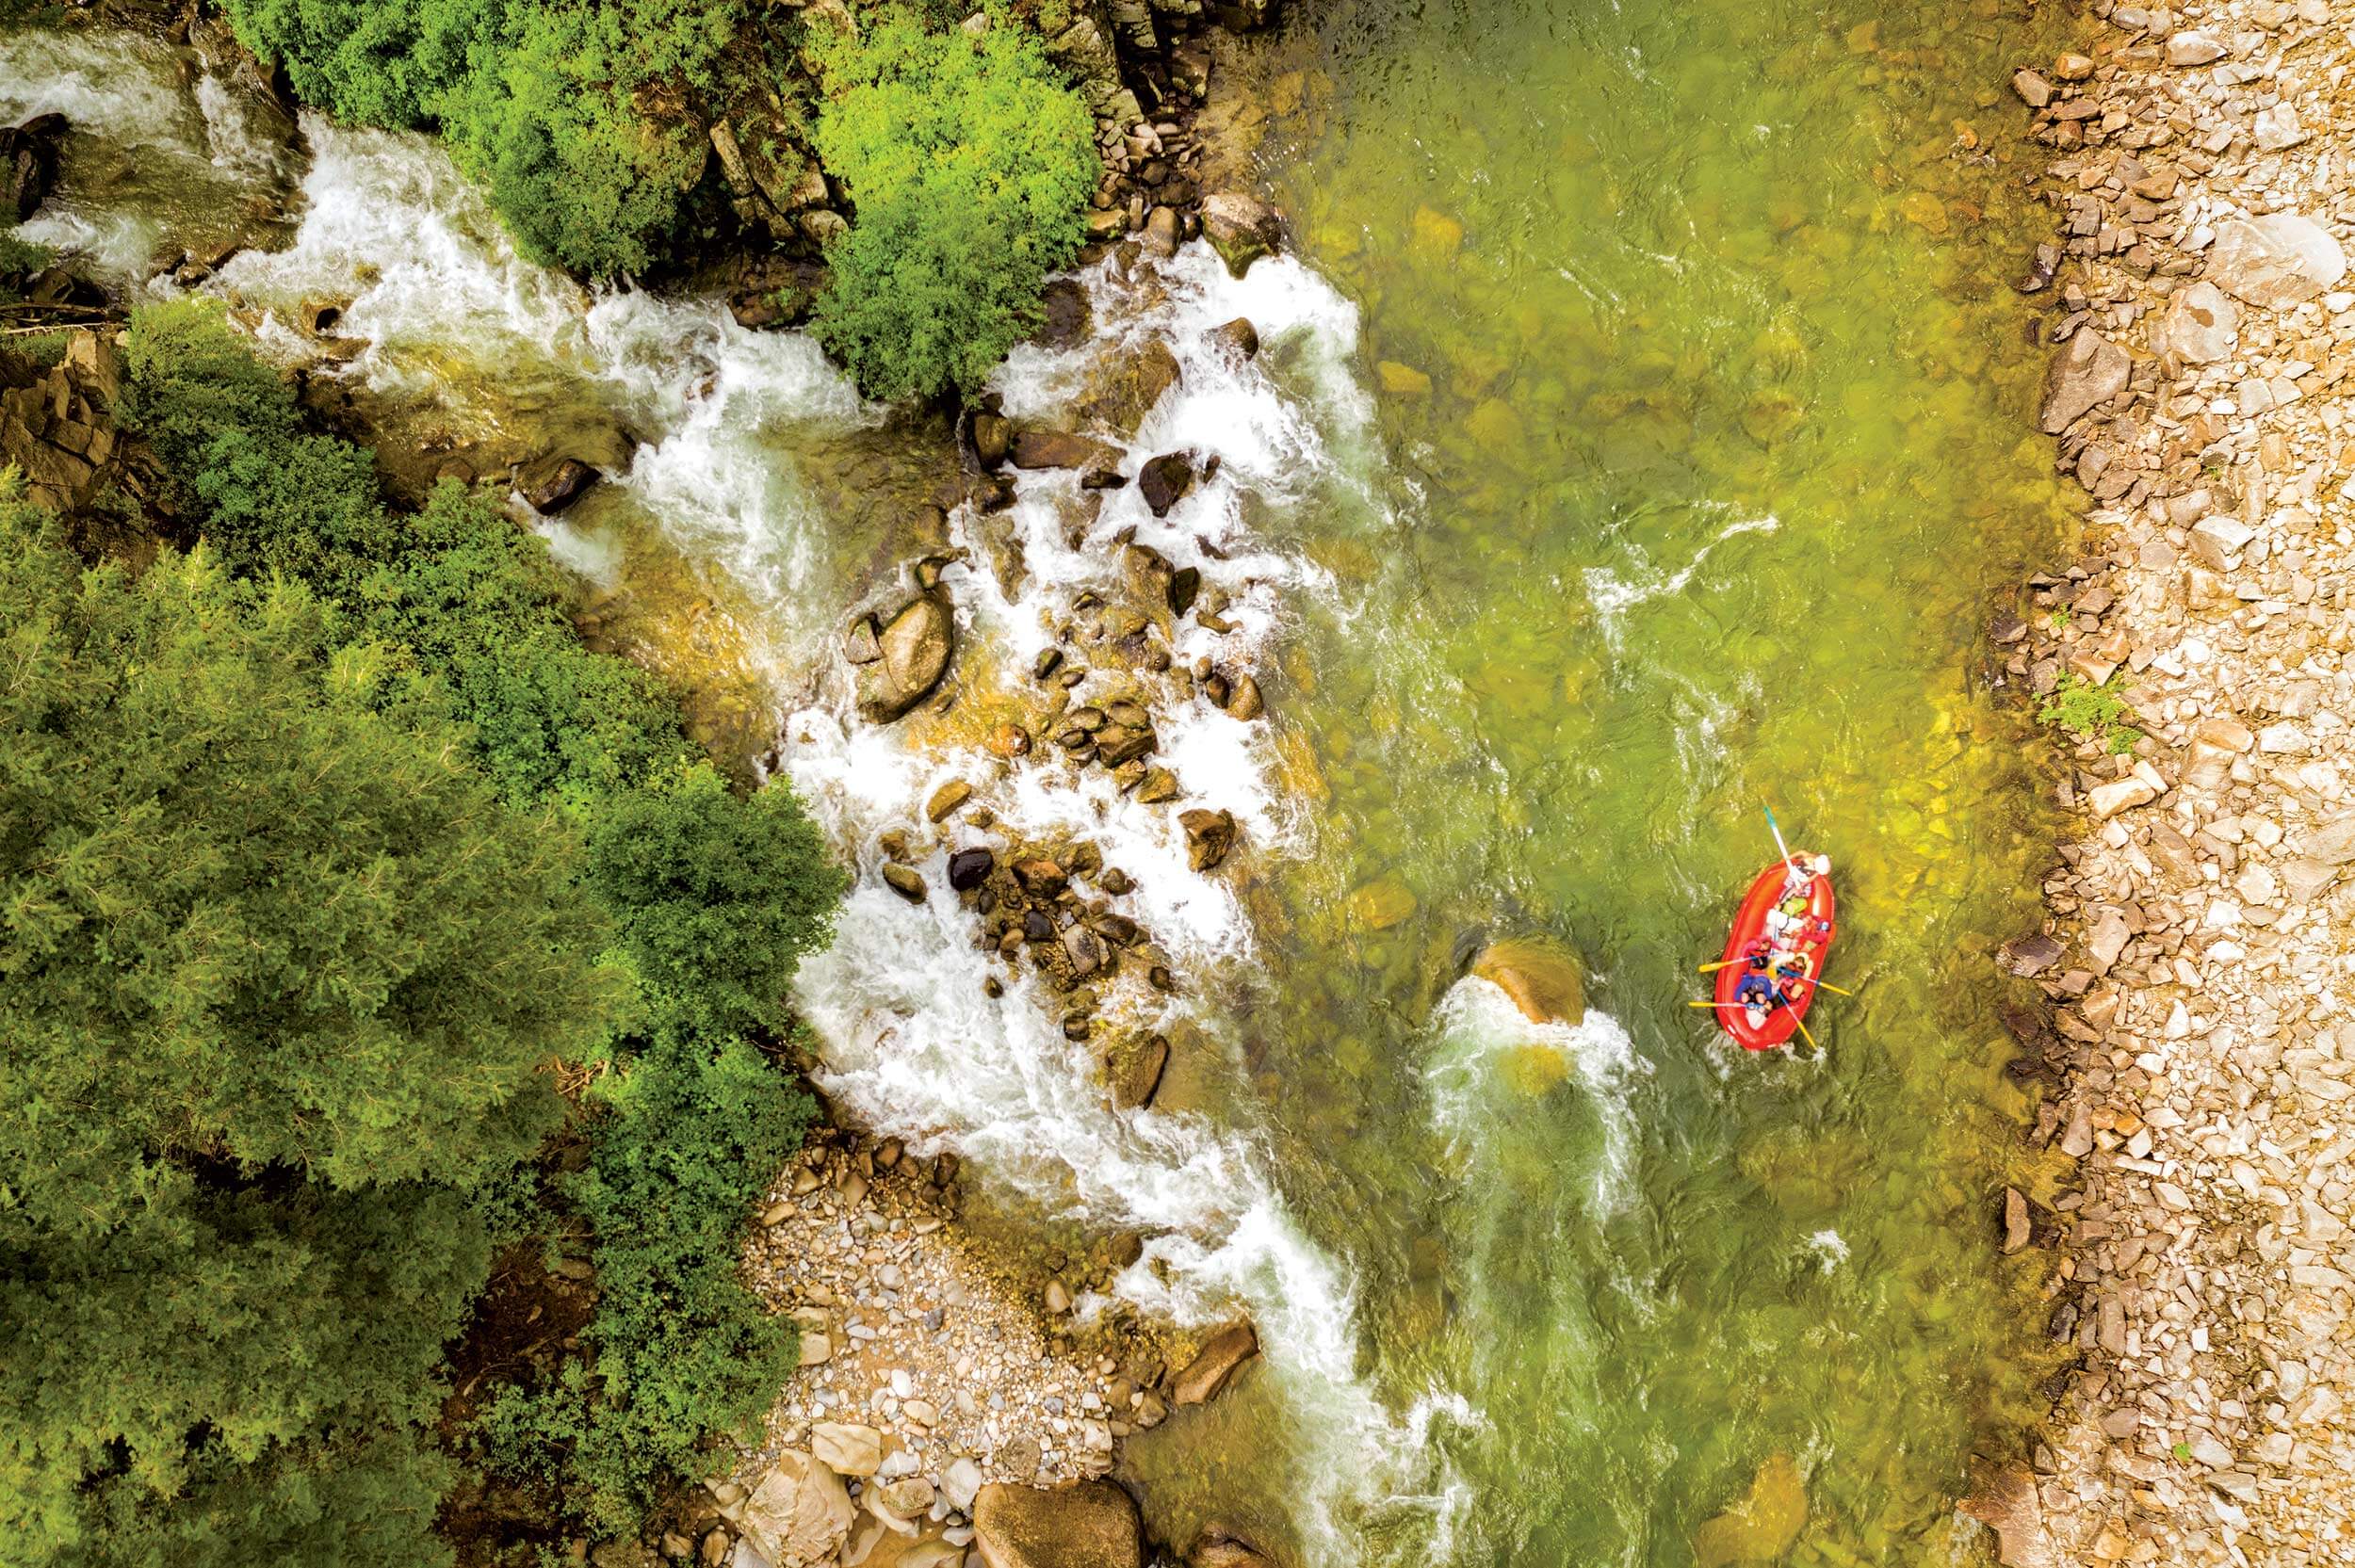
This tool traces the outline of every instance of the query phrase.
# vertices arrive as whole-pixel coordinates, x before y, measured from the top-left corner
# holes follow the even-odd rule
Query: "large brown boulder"
[[[744,1535],[774,1568],[804,1568],[832,1556],[848,1537],[855,1512],[841,1478],[808,1454],[789,1448],[782,1452],[744,1503],[739,1524]]]
[[[1108,1480],[1084,1480],[1048,1491],[997,1482],[981,1488],[973,1511],[975,1543],[987,1568],[1143,1568],[1144,1551],[1142,1526],[1136,1504],[1127,1492]]]
[[[0,213],[12,214],[11,221],[21,222],[30,218],[42,203],[55,182],[58,165],[59,148],[69,124],[64,115],[53,113],[34,117],[16,127],[0,129]]]
[[[1084,419],[1113,430],[1124,439],[1132,439],[1145,418],[1166,392],[1182,379],[1180,367],[1172,348],[1157,337],[1133,353],[1124,349],[1094,366],[1079,406]]]
[[[1185,1554],[1186,1568],[1275,1568],[1274,1559],[1248,1541],[1213,1524],[1204,1528]]]
[[[947,602],[935,592],[918,595],[885,622],[875,633],[876,657],[853,664],[859,712],[871,722],[885,723],[901,718],[933,690],[944,673],[953,650],[953,622]],[[853,637],[854,645],[865,639]]]
[[[2023,1466],[2016,1463],[1979,1475],[1973,1493],[1957,1505],[1959,1511],[1990,1527],[1998,1537],[1997,1560],[2007,1568],[2058,1568],[2060,1560],[2044,1522],[2035,1477]]]
[[[1257,1335],[1250,1322],[1243,1322],[1220,1330],[1206,1341],[1194,1358],[1172,1381],[1172,1401],[1179,1406],[1204,1403],[1223,1391],[1238,1368],[1258,1354]]]
[[[1106,443],[1075,433],[1047,429],[1018,428],[1013,434],[1008,456],[1015,468],[1026,470],[1069,468],[1092,471],[1116,469],[1122,456],[1118,449]]]
[[[2087,412],[2126,388],[2133,364],[2127,352],[2088,329],[2081,328],[2055,358],[2049,367],[2040,423],[2044,434],[2059,435]]]
[[[1474,959],[1471,973],[1502,988],[1532,1022],[1575,1024],[1583,1021],[1584,1010],[1582,971],[1577,960],[1566,950],[1541,938],[1515,938],[1490,944]]]

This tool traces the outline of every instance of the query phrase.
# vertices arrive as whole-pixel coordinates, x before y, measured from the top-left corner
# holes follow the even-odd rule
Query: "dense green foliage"
[[[461,162],[484,182],[523,248],[537,259],[599,276],[642,268],[659,254],[675,221],[681,197],[703,169],[706,153],[701,130],[683,115],[648,112],[647,100],[713,84],[717,62],[746,15],[741,0],[224,0],[240,40],[263,57],[283,63],[299,96],[363,124],[440,129]]]
[[[1077,94],[1056,77],[1034,40],[1011,26],[992,26],[978,42],[958,32],[932,33],[902,16],[874,27],[864,40],[836,41],[825,55],[826,99],[814,134],[821,163],[848,187],[856,211],[852,229],[828,251],[833,278],[818,301],[812,329],[872,396],[894,398],[973,390],[1037,318],[1046,276],[1072,261],[1084,235],[1085,208],[1098,173],[1090,115]]]
[[[442,1467],[419,1439],[437,1398],[430,1372],[486,1269],[492,1236],[476,1196],[528,1153],[559,1110],[534,1063],[596,1047],[616,994],[594,959],[604,938],[597,910],[570,896],[580,851],[556,816],[512,811],[459,760],[463,735],[428,706],[382,703],[381,650],[334,643],[331,618],[300,584],[237,585],[204,555],[166,556],[138,578],[72,558],[46,514],[0,499],[0,631],[12,676],[0,701],[0,1519],[17,1560],[418,1563],[443,1556],[428,1536]]]
[[[73,558],[53,520],[0,494],[0,637],[12,674],[0,704],[0,1334],[24,1353],[0,1360],[0,1521],[18,1560],[422,1564],[447,1557],[430,1531],[451,1464],[435,1442],[441,1357],[506,1241],[593,1232],[600,1291],[586,1363],[499,1407],[506,1454],[564,1481],[577,1508],[617,1529],[710,1434],[755,1420],[791,1363],[793,1335],[733,1278],[750,1202],[799,1138],[810,1103],[761,1053],[801,955],[824,939],[842,880],[787,789],[739,795],[685,741],[668,694],[634,666],[578,647],[545,546],[454,486],[414,516],[383,506],[365,450],[305,428],[289,387],[247,354],[216,306],[192,301],[141,310],[124,335],[123,426],[151,443],[205,546],[132,576]],[[543,1068],[559,1059],[600,1066],[586,1106],[589,1170],[559,1187],[567,1213],[532,1212],[529,1159],[563,1112]]]
[[[796,1359],[791,1321],[768,1315],[737,1277],[744,1216],[782,1160],[797,1146],[814,1106],[805,1095],[778,1093],[776,1072],[741,1039],[667,1030],[642,1045],[626,1072],[603,1079],[593,1093],[607,1107],[591,1167],[572,1193],[598,1237],[599,1302],[585,1335],[595,1355],[593,1368],[577,1362],[546,1386],[510,1390],[485,1417],[493,1453],[512,1468],[553,1474],[585,1488],[588,1513],[602,1528],[620,1534],[643,1512],[658,1480],[673,1473],[704,1476],[733,1463],[733,1451],[706,1445],[716,1431],[756,1441],[762,1418]]]

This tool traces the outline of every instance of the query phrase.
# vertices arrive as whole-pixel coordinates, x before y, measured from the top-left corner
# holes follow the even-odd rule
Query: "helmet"
[[[1813,857],[1812,869],[1816,876],[1828,876],[1832,868],[1832,862],[1828,855],[1819,854]]]

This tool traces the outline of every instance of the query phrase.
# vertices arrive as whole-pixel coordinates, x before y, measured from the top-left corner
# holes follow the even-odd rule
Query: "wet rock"
[[[1195,807],[1180,814],[1178,822],[1186,834],[1189,866],[1198,872],[1213,869],[1233,850],[1238,831],[1232,813],[1224,809],[1213,811]]]
[[[1204,1403],[1221,1393],[1240,1367],[1259,1353],[1256,1334],[1251,1324],[1245,1321],[1213,1333],[1188,1365],[1175,1376],[1171,1384],[1173,1403],[1180,1406]]]
[[[2178,289],[2169,300],[2166,311],[2152,332],[2152,348],[2155,353],[2172,352],[2188,364],[2207,364],[2231,357],[2237,340],[2238,308],[2214,283],[2201,280]]]
[[[1210,336],[1212,345],[1231,359],[1245,362],[1255,359],[1260,348],[1260,340],[1255,324],[1245,317],[1237,317],[1213,330]]]
[[[1042,324],[1029,341],[1039,347],[1052,350],[1074,348],[1086,342],[1093,333],[1092,308],[1083,286],[1072,278],[1058,278],[1046,284],[1042,299]]]
[[[12,223],[30,218],[45,200],[55,183],[58,168],[59,151],[69,124],[64,114],[50,113],[34,117],[16,126],[0,130],[0,214],[12,214]]]
[[[1229,715],[1239,720],[1246,721],[1259,718],[1264,711],[1264,700],[1256,679],[1247,673],[1235,677],[1228,701],[1225,705]]]
[[[995,858],[991,850],[980,848],[956,850],[949,859],[947,874],[950,887],[956,892],[971,891],[982,886],[994,869]]]
[[[928,889],[920,874],[911,867],[896,862],[886,862],[882,868],[882,876],[886,883],[893,891],[911,903],[923,903],[928,898]]]
[[[1154,1033],[1129,1039],[1107,1052],[1104,1064],[1106,1078],[1115,1106],[1122,1109],[1140,1109],[1149,1105],[1156,1093],[1171,1052],[1166,1037]]]
[[[1158,733],[1148,726],[1113,725],[1106,728],[1096,737],[1096,758],[1104,767],[1115,768],[1152,753],[1159,746]]]
[[[2033,109],[2042,109],[2052,102],[2055,90],[2050,81],[2039,73],[2031,69],[2022,69],[2014,73],[2011,83],[2013,89],[2025,105]]]
[[[1101,470],[1117,468],[1121,456],[1119,449],[1098,440],[1070,432],[1041,429],[1017,428],[1013,437],[1008,456],[1015,468],[1027,470],[1062,469]]]
[[[2005,946],[2002,951],[2003,962],[2013,974],[2024,977],[2032,976],[2048,967],[2062,957],[2064,949],[2059,942],[2047,933],[2038,932],[2015,939]]]
[[[2005,1238],[2002,1249],[2006,1255],[2017,1253],[2026,1245],[2032,1233],[2029,1212],[2025,1197],[2015,1188],[2006,1187],[2005,1193],[2004,1207]]]
[[[1201,577],[1199,568],[1189,566],[1171,573],[1165,597],[1173,615],[1183,616],[1193,607],[1199,591]]]
[[[939,823],[965,804],[973,795],[972,785],[963,780],[954,780],[943,784],[931,796],[926,807],[926,816],[932,823]]]
[[[2080,329],[2055,357],[2048,371],[2040,424],[2046,434],[2058,435],[2092,408],[2126,388],[2133,363],[2125,351],[2088,329]]]
[[[833,1555],[848,1537],[855,1512],[840,1477],[808,1454],[788,1448],[781,1453],[745,1500],[739,1524],[745,1538],[775,1568],[806,1568]]]
[[[1579,1024],[1584,1016],[1583,971],[1575,957],[1557,945],[1541,938],[1513,938],[1489,945],[1475,958],[1470,972],[1502,988],[1532,1022]]]
[[[1774,1561],[1779,1560],[1796,1539],[1805,1524],[1808,1511],[1804,1479],[1792,1458],[1778,1452],[1761,1464],[1746,1494],[1730,1509],[1701,1526],[1694,1536],[1694,1547],[1698,1568],[1721,1568],[1727,1564]]]
[[[1136,788],[1135,797],[1142,803],[1161,803],[1177,799],[1179,792],[1176,777],[1169,769],[1155,768],[1147,770]]]
[[[854,666],[860,713],[871,722],[889,722],[902,716],[933,690],[945,671],[953,648],[953,622],[947,603],[937,595],[927,593],[913,599],[891,617],[877,638],[880,658]]]
[[[518,477],[518,488],[528,505],[544,515],[552,515],[567,509],[601,477],[597,469],[577,458],[550,456],[526,468]]]
[[[1217,192],[1205,197],[1200,206],[1203,235],[1213,246],[1234,277],[1242,278],[1258,259],[1276,252],[1281,243],[1281,218],[1274,208],[1253,197],[1237,192]]]
[[[2318,224],[2299,214],[2282,212],[2252,218],[2230,220],[2219,227],[2208,255],[2205,276],[2221,289],[2252,305],[2267,309],[2287,307],[2314,298],[2337,284],[2347,269],[2345,255],[2337,241]]]
[[[1142,422],[1167,391],[1181,380],[1181,367],[1168,344],[1156,337],[1135,351],[1122,349],[1092,370],[1078,407],[1082,418],[1116,432],[1123,440],[1133,438]],[[1094,465],[1101,467],[1117,467],[1116,461]]]
[[[1380,931],[1399,925],[1415,912],[1419,903],[1413,892],[1396,875],[1387,875],[1352,890],[1347,900],[1347,911],[1351,925],[1364,931]]]
[[[1179,239],[1179,219],[1177,211],[1165,205],[1156,205],[1148,214],[1143,233],[1144,244],[1150,254],[1165,259],[1175,256]]]
[[[1096,1479],[1049,1490],[1000,1483],[986,1485],[977,1494],[973,1512],[974,1541],[987,1568],[1142,1568],[1144,1557],[1143,1527],[1135,1503],[1124,1490],[1109,1481]]]
[[[1980,1476],[1972,1494],[1957,1505],[1959,1511],[1991,1528],[1998,1537],[1998,1560],[2006,1568],[2060,1568],[2060,1560],[2046,1530],[2035,1476],[2023,1465],[2014,1463]]]
[[[973,415],[970,429],[976,455],[983,463],[993,467],[1006,461],[1011,451],[1013,433],[1011,422],[999,414],[985,412]]]
[[[1165,517],[1171,509],[1191,491],[1195,479],[1195,454],[1190,449],[1158,455],[1147,461],[1139,471],[1137,480],[1140,494],[1156,518]]]

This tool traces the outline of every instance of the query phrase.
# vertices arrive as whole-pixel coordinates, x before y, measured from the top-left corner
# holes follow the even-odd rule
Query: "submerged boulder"
[[[938,594],[928,592],[916,597],[892,615],[874,636],[878,656],[853,666],[860,714],[871,722],[887,723],[904,715],[933,690],[944,673],[953,649],[953,622],[948,605]],[[853,648],[865,640],[853,628]]]
[[[1245,1322],[1222,1329],[1206,1340],[1192,1361],[1172,1380],[1172,1401],[1180,1406],[1204,1403],[1223,1391],[1239,1368],[1259,1351],[1253,1325]]]
[[[1540,938],[1513,938],[1489,945],[1475,957],[1470,972],[1505,991],[1525,1016],[1535,1023],[1579,1024],[1585,1012],[1582,969],[1576,958],[1553,943]]]
[[[1767,1563],[1778,1560],[1795,1541],[1804,1525],[1808,1511],[1804,1478],[1788,1454],[1776,1453],[1761,1465],[1746,1494],[1728,1511],[1701,1526],[1693,1539],[1698,1568],[1722,1568],[1730,1564]]]
[[[1144,1558],[1143,1528],[1137,1506],[1126,1491],[1109,1481],[1093,1479],[1048,1490],[1001,1483],[983,1485],[976,1495],[973,1511],[975,1542],[985,1568],[1142,1568]]]
[[[1079,406],[1082,418],[1116,432],[1123,440],[1133,438],[1145,417],[1170,388],[1181,380],[1181,367],[1169,345],[1157,337],[1133,352],[1123,349],[1093,367]]]
[[[2081,328],[2053,360],[2048,372],[2040,423],[2044,434],[2059,435],[2086,412],[2126,388],[2131,372],[2131,360],[2126,351],[2087,329]]]

